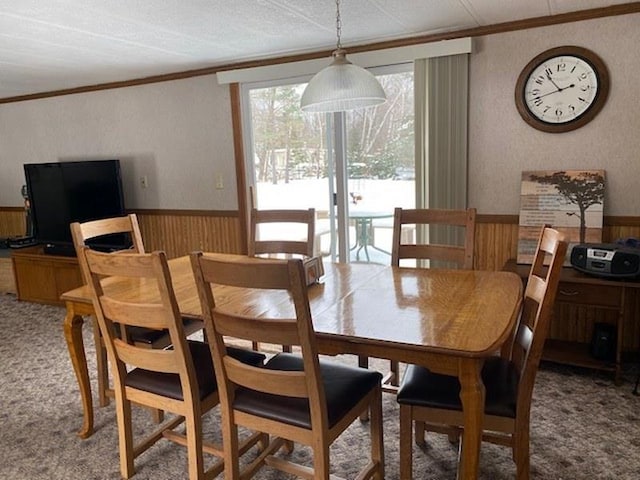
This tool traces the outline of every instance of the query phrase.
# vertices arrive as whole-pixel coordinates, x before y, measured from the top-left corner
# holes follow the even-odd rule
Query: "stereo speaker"
[[[605,361],[614,361],[615,359],[616,346],[617,338],[615,325],[606,323],[595,323],[591,344],[591,354],[593,358]]]

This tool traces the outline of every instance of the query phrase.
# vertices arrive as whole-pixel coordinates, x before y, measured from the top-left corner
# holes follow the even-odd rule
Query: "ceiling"
[[[167,74],[253,60],[333,49],[336,41],[334,0],[19,0],[0,0],[0,99]],[[345,47],[478,27],[512,21],[634,2],[614,0],[341,0],[342,42]]]

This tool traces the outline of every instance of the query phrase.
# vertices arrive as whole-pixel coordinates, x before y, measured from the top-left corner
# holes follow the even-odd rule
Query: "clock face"
[[[538,65],[532,72],[525,85],[524,93],[526,106],[533,115],[542,121],[555,124],[570,122],[578,118],[593,104],[598,92],[598,76],[593,66],[582,59],[574,56],[565,55],[551,58]]]
[[[593,118],[603,105],[608,91],[608,74],[603,62],[593,53],[583,48],[566,46],[555,48],[542,53],[532,60],[521,73],[516,88],[516,104],[523,119],[532,126],[541,130],[554,133],[569,131],[580,127]]]

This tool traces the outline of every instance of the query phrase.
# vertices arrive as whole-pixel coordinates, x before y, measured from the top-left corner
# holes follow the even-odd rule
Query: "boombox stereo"
[[[624,279],[636,278],[640,277],[640,248],[629,247],[616,244],[578,244],[573,247],[570,258],[571,265],[576,269],[585,273],[601,277]]]

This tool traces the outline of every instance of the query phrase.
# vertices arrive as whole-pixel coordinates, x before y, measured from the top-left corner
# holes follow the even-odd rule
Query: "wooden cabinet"
[[[556,304],[570,304],[578,306],[585,306],[601,310],[609,310],[613,312],[612,316],[616,334],[615,356],[610,360],[595,359],[590,352],[590,341],[593,330],[593,324],[586,324],[582,327],[591,333],[584,338],[585,342],[580,342],[550,338],[546,342],[543,358],[551,361],[613,372],[617,383],[620,379],[622,344],[623,339],[625,284],[621,283],[609,285],[606,280],[593,278],[583,275],[583,281],[592,283],[579,283],[568,280],[578,272],[570,269],[566,269],[559,285],[556,297]],[[555,314],[554,322],[564,322],[563,316]]]
[[[639,291],[640,282],[612,280],[586,275],[570,267],[564,267],[556,297],[556,306],[549,336],[545,344],[543,359],[560,363],[613,372],[616,382],[620,382],[622,349],[624,334],[626,296],[630,290]],[[595,318],[615,326],[616,336],[615,355],[609,360],[604,360],[593,357],[590,350],[590,344],[595,322]],[[517,265],[514,260],[509,260],[503,269],[515,272],[526,282],[530,265]],[[599,311],[601,315],[584,315],[582,320],[576,321],[576,314],[570,319],[564,315],[566,308],[586,309]]]
[[[16,293],[15,282],[12,263],[10,258],[8,250],[0,250],[0,294],[5,293]]]
[[[51,304],[63,305],[60,299],[62,293],[82,285],[83,283],[76,257],[67,257],[44,254],[42,246],[37,246],[13,250],[11,254],[18,298],[22,300]]]

